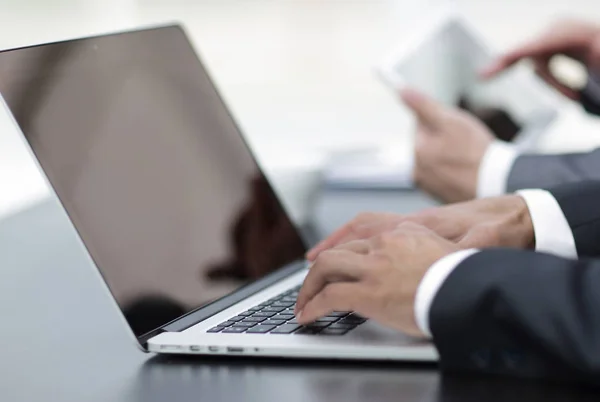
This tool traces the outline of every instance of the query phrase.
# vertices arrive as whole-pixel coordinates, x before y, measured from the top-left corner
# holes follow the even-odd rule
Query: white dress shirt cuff
[[[414,311],[416,322],[419,328],[428,338],[432,337],[429,325],[429,312],[434,299],[438,291],[446,279],[458,265],[468,257],[480,250],[475,249],[468,249],[455,252],[442,258],[433,264],[424,275],[417,289],[414,307]]]
[[[574,237],[567,220],[558,203],[551,193],[545,190],[537,189],[518,190],[517,192],[525,201],[529,210],[533,226],[536,245],[536,251],[553,254],[562,257],[575,259],[578,257]]]
[[[493,141],[488,147],[481,161],[478,173],[476,194],[478,198],[498,196],[504,194],[506,190],[508,178],[513,165],[518,155],[518,152],[515,146],[499,141]]]

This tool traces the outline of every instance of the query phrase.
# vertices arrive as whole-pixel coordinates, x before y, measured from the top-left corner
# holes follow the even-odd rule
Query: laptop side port
[[[227,352],[236,353],[242,353],[244,352],[244,348],[240,347],[227,347]]]

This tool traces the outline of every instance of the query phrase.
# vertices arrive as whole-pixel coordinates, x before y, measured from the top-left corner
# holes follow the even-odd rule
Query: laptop
[[[0,90],[4,105],[18,127],[39,168],[78,233],[83,251],[89,254],[99,274],[99,282],[108,292],[138,346],[146,352],[209,355],[264,356],[295,358],[435,361],[438,356],[432,344],[416,340],[350,312],[335,312],[306,327],[298,325],[292,310],[307,270],[306,247],[299,229],[288,216],[182,28],[173,25],[0,51]]]

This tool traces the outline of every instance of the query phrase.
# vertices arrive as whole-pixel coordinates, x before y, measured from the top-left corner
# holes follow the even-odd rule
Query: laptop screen
[[[210,79],[180,27],[165,27],[0,52],[0,91],[82,239],[136,335],[140,336],[304,256],[305,246],[258,167]]]

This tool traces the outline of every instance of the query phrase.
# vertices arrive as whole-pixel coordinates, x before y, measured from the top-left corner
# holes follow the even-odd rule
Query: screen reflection
[[[254,161],[233,121],[183,32],[176,26],[72,41],[0,52],[0,91],[90,253],[136,334],[141,335],[166,323],[189,311],[225,295],[247,282],[261,277],[303,256],[305,248],[297,231]]]

